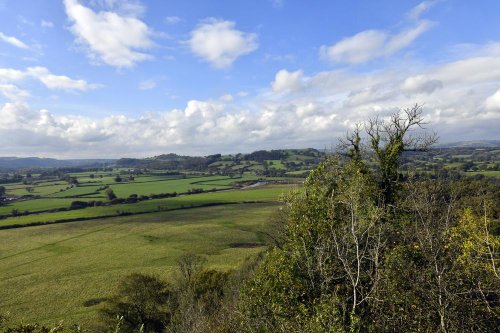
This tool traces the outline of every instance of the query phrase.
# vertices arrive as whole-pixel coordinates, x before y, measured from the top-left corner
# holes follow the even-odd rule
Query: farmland
[[[270,240],[266,235],[270,219],[278,208],[281,195],[301,186],[303,170],[289,169],[280,160],[245,161],[239,162],[221,158],[220,162],[210,163],[208,170],[182,169],[173,171],[160,168],[143,168],[116,166],[109,168],[58,171],[54,169],[24,171],[18,181],[4,184],[6,199],[0,207],[0,235],[0,313],[11,313],[12,320],[52,324],[63,318],[69,323],[79,323],[89,327],[95,322],[104,299],[114,293],[117,283],[125,276],[133,272],[152,273],[166,279],[173,279],[177,273],[176,259],[184,253],[193,253],[205,257],[208,267],[224,271],[235,269],[248,258],[262,251]],[[302,163],[302,169],[311,169],[310,164]],[[285,175],[290,171],[298,174]]]

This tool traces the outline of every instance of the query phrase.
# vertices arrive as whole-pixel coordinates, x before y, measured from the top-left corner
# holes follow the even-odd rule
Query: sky
[[[66,158],[146,157],[171,152],[186,155],[249,152],[262,149],[287,148],[330,148],[356,124],[377,116],[382,118],[416,103],[422,104],[428,130],[437,131],[441,143],[466,140],[500,139],[500,0],[437,0],[433,1],[391,0],[308,0],[175,0],[163,1],[129,0],[0,0],[0,156],[32,156]]]

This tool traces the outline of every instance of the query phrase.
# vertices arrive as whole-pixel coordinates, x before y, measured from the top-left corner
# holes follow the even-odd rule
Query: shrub
[[[123,325],[124,331],[129,332],[136,331],[142,327],[144,332],[162,332],[170,321],[171,314],[170,305],[170,301],[172,294],[172,289],[170,285],[156,276],[134,273],[124,278],[119,284],[117,294],[107,301],[105,308],[101,310],[101,314],[110,327],[114,324],[116,317],[123,317]]]

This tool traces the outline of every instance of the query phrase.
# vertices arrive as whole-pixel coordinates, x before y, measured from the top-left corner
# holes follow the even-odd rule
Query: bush
[[[144,332],[162,332],[169,323],[171,315],[170,302],[172,294],[172,289],[170,285],[156,276],[134,273],[124,278],[119,284],[117,294],[107,301],[105,308],[101,310],[101,314],[110,327],[114,326],[116,317],[123,317],[123,328],[125,332],[134,332],[138,330],[142,327]]]
[[[73,201],[72,203],[71,201],[70,208],[71,210],[80,209],[82,209],[88,207],[88,203],[83,201]]]

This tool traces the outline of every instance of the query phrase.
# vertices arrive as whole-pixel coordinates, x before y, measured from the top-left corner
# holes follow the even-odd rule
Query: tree
[[[294,192],[285,199],[287,217],[284,226],[283,247],[272,249],[245,290],[243,297],[243,310],[247,319],[247,325],[256,331],[295,332],[319,332],[358,331],[366,328],[367,322],[362,322],[369,310],[369,299],[374,291],[380,278],[379,265],[383,245],[382,228],[379,222],[384,211],[378,207],[376,184],[360,164],[352,161],[344,166],[338,158],[332,158],[318,167],[308,178],[303,192]]]
[[[5,195],[6,191],[5,187],[4,186],[0,186],[0,197]]]
[[[388,120],[382,120],[378,117],[369,119],[368,123],[364,125],[358,124],[354,130],[347,135],[346,139],[342,140],[342,146],[348,150],[348,156],[354,161],[358,162],[364,160],[368,160],[370,156],[364,156],[364,152],[367,151],[367,155],[371,155],[376,167],[376,174],[383,197],[383,204],[391,206],[395,201],[395,197],[399,183],[399,171],[402,154],[407,151],[425,151],[437,141],[438,137],[436,133],[422,133],[415,135],[412,131],[416,129],[422,129],[426,123],[424,122],[422,105],[415,104],[413,107],[403,109],[391,115]],[[362,127],[365,127],[367,143],[365,145],[362,135]]]
[[[279,246],[271,249],[243,289],[241,306],[243,330],[250,332],[447,332],[495,332],[500,320],[500,293],[497,274],[500,263],[500,236],[493,234],[488,213],[484,219],[474,215],[463,214],[462,207],[478,207],[475,194],[466,186],[457,191],[457,182],[443,181],[409,180],[400,176],[399,170],[402,154],[410,150],[426,150],[437,138],[435,134],[414,135],[411,131],[424,125],[421,106],[416,105],[391,116],[388,121],[370,120],[365,127],[366,136],[362,136],[363,126],[359,124],[343,142],[346,154],[329,158],[309,175],[302,190],[293,192],[285,198],[283,231],[275,238],[280,240]],[[497,186],[493,191],[493,198],[500,198]],[[487,207],[498,207],[498,200]]]
[[[170,321],[171,311],[169,302],[172,294],[171,286],[167,283],[155,276],[135,273],[128,276],[121,281],[119,285],[117,294],[108,301],[105,308],[101,312],[104,319],[110,326],[114,326],[114,320],[118,317],[123,319],[123,329],[127,332],[135,332],[142,329],[142,332],[162,332]]]
[[[106,193],[106,195],[108,199],[108,200],[112,200],[117,198],[117,197],[114,192],[111,188],[108,188],[105,193]]]

